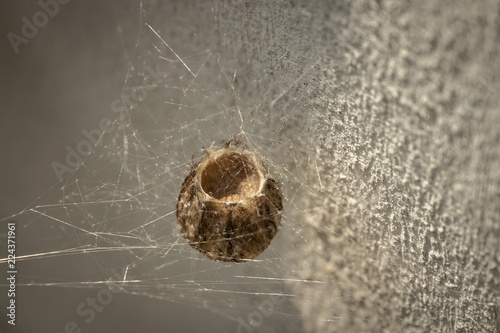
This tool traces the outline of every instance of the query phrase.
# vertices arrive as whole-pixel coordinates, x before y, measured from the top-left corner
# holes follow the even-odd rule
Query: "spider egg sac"
[[[177,218],[182,235],[186,238],[191,246],[207,256],[216,260],[240,262],[254,258],[267,248],[278,229],[283,208],[282,199],[282,194],[277,182],[270,176],[265,166],[256,154],[241,147],[237,144],[229,144],[224,148],[217,150],[208,149],[199,164],[193,166],[181,187],[177,204]]]

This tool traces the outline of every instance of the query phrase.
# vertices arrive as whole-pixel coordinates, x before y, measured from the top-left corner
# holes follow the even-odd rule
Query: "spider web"
[[[208,308],[216,321],[224,316],[233,324],[232,331],[409,331],[498,330],[499,296],[499,195],[500,181],[498,90],[498,2],[491,1],[477,7],[466,3],[371,1],[237,2],[151,1],[140,2],[138,35],[133,50],[127,53],[127,73],[121,94],[101,116],[112,120],[106,133],[91,137],[95,142],[89,154],[58,183],[23,211],[1,221],[16,221],[20,232],[18,259],[23,268],[17,280],[19,287],[75,288],[120,291],[143,302],[155,298],[165,304],[165,311],[181,303],[191,309]],[[242,263],[215,262],[194,250],[180,234],[175,214],[178,192],[191,166],[202,158],[204,148],[220,145],[235,136],[263,158],[284,193],[284,210],[280,229],[268,248],[253,261]],[[84,323],[70,304],[72,319]],[[189,313],[180,322],[193,319]]]
[[[29,262],[45,268],[28,277],[20,275],[17,285],[78,288],[112,288],[142,297],[152,297],[209,309],[238,323],[241,317],[248,325],[263,331],[286,327],[292,331],[302,330],[295,303],[302,298],[294,286],[304,283],[326,288],[321,281],[305,280],[300,272],[312,268],[302,266],[304,259],[289,255],[299,242],[307,242],[308,225],[303,200],[304,196],[316,195],[321,182],[316,173],[314,148],[307,135],[312,128],[302,101],[294,97],[299,89],[307,89],[307,78],[316,61],[307,43],[297,42],[301,27],[287,24],[272,33],[291,40],[286,49],[272,47],[274,36],[265,39],[258,53],[245,46],[246,41],[235,43],[234,36],[249,37],[243,32],[224,33],[224,13],[235,9],[228,5],[162,4],[149,3],[140,5],[141,28],[134,51],[129,56],[129,67],[121,96],[103,116],[112,120],[106,133],[91,136],[95,142],[91,151],[61,182],[45,193],[32,205],[3,221],[16,221],[23,229],[23,241],[29,242],[30,253],[18,253],[17,260],[21,263]],[[262,156],[281,185],[285,199],[281,228],[269,247],[253,261],[241,264],[212,261],[193,249],[180,234],[175,212],[179,189],[192,164],[200,160],[204,148],[221,144],[235,136]],[[200,15],[210,15],[214,20],[195,20]],[[62,266],[66,267],[65,273],[52,274]],[[255,311],[263,313],[264,317],[250,315]],[[158,10],[167,15],[153,15]],[[279,20],[286,19],[273,12]],[[250,30],[256,23],[249,22]]]

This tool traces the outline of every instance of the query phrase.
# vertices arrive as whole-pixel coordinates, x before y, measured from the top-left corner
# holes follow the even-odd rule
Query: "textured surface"
[[[349,6],[347,16],[333,6],[320,12],[311,4],[307,9],[316,17],[329,12],[331,24],[317,22],[321,28],[315,38],[325,49],[309,91],[307,108],[317,124],[314,140],[318,147],[319,168],[326,199],[311,220],[324,240],[324,256],[312,255],[316,269],[310,273],[312,278],[332,281],[329,295],[317,289],[307,292],[312,301],[301,306],[311,326],[322,332],[326,324],[313,318],[339,315],[342,319],[334,325],[339,331],[461,331],[499,331],[500,320],[500,112],[498,108],[499,50],[500,27],[498,2],[490,2],[475,7],[469,2],[417,2],[413,3],[353,1]]]
[[[308,239],[299,249],[311,262],[297,266],[303,278],[327,282],[325,288],[297,283],[294,290],[304,297],[298,301],[306,327],[314,331],[415,331],[479,331],[492,332],[500,330],[500,111],[498,107],[499,51],[500,27],[498,1],[489,1],[477,5],[470,2],[326,1],[272,5],[253,2],[242,16],[229,17],[236,34],[242,35],[237,53],[256,60],[254,66],[262,65],[286,94],[272,101],[272,111],[286,115],[292,107],[300,109],[294,127],[280,131],[280,139],[293,143],[295,156],[309,156],[315,150],[317,169],[309,168],[309,179],[320,178],[321,182],[304,188],[304,201],[309,210],[305,217],[314,230],[299,236]],[[285,57],[276,62],[277,47],[287,51]],[[260,17],[263,8],[270,13],[266,20]]]

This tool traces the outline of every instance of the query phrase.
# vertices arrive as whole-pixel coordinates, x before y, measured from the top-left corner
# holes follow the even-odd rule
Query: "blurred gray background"
[[[50,164],[55,161],[64,161],[67,153],[65,146],[75,147],[83,139],[82,130],[96,128],[103,116],[114,116],[110,110],[110,105],[121,93],[129,60],[126,56],[133,48],[139,29],[140,6],[136,1],[84,2],[74,1],[60,7],[60,11],[26,44],[20,44],[19,54],[15,53],[7,37],[8,31],[21,35],[22,16],[30,18],[41,9],[36,1],[5,1],[0,4],[2,42],[0,51],[1,95],[5,103],[0,114],[1,153],[5,161],[1,168],[1,193],[0,216],[5,217],[20,212],[53,186],[61,186]],[[209,311],[179,304],[121,293],[114,295],[113,305],[107,308],[104,315],[98,316],[82,332],[156,332],[160,330],[184,332],[205,331],[209,322],[214,331],[235,331],[236,323],[221,316],[215,316]],[[16,328],[12,327],[3,319],[0,323],[0,332],[63,332],[66,321],[78,319],[74,308],[88,297],[95,297],[98,290],[84,288],[18,287],[17,300],[19,304]],[[37,270],[44,270],[43,264],[32,269],[21,264],[19,272],[28,279],[37,276]],[[66,269],[60,266],[61,272],[53,271],[54,281]],[[18,248],[18,253],[30,253],[29,247]],[[196,312],[196,320],[189,319],[188,313]],[[19,230],[18,242],[23,239],[23,232]],[[3,309],[7,298],[2,296],[1,303]],[[79,276],[80,281],[85,281],[85,276]],[[1,296],[7,293],[3,286]]]

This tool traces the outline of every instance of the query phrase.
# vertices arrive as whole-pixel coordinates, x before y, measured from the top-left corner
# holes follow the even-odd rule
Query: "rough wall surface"
[[[315,255],[315,269],[309,274],[316,279],[328,279],[331,283],[331,294],[311,289],[311,302],[302,303],[310,325],[319,331],[328,324],[313,319],[326,311],[338,311],[342,318],[335,327],[339,331],[479,331],[492,332],[500,330],[500,114],[498,107],[499,51],[500,26],[498,1],[474,5],[469,2],[427,2],[353,1],[344,12],[333,5],[321,12],[330,14],[329,20],[316,21],[314,37],[324,53],[318,65],[323,71],[316,72],[313,87],[309,87],[310,110],[317,123],[314,140],[319,145],[318,156],[326,200],[310,222],[318,224],[318,234],[324,236],[324,256]],[[310,4],[307,9],[318,17],[317,4]],[[346,51],[339,57],[339,48]]]
[[[326,288],[296,285],[295,290],[304,297],[298,302],[306,327],[314,331],[358,332],[363,331],[417,332],[474,331],[494,332],[500,330],[500,117],[498,98],[500,21],[498,1],[476,4],[466,1],[453,2],[361,1],[314,1],[273,4],[253,3],[244,11],[232,11],[229,22],[244,29],[240,52],[256,52],[243,58],[255,58],[267,67],[275,54],[265,52],[264,36],[288,52],[286,58],[273,68],[273,83],[283,82],[282,91],[293,84],[294,73],[304,73],[301,82],[293,87],[294,92],[273,104],[273,112],[287,112],[292,96],[301,101],[302,113],[291,132],[281,131],[282,138],[294,143],[296,153],[316,152],[318,170],[310,170],[311,180],[318,175],[322,182],[314,188],[321,194],[304,198],[310,211],[305,217],[315,230],[304,237],[312,241],[300,244],[311,262],[297,269],[304,278],[326,281]],[[270,13],[264,19],[261,15],[266,9]]]

